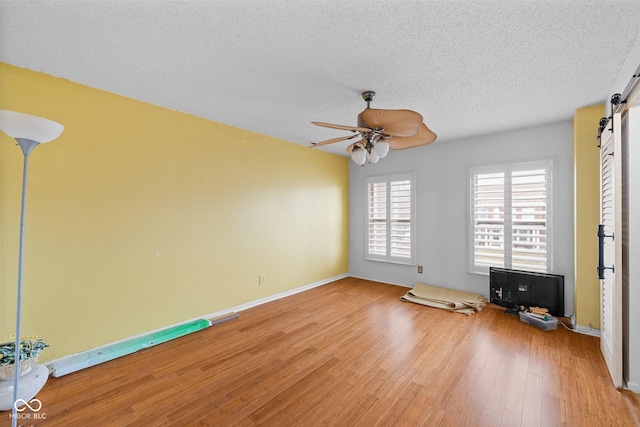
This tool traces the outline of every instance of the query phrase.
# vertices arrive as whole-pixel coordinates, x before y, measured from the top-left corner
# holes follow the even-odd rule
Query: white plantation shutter
[[[387,182],[374,182],[368,184],[368,253],[374,255],[386,256],[387,248]]]
[[[551,224],[550,220],[551,204],[551,182],[552,160],[517,163],[470,168],[471,217],[470,232],[471,249],[470,254],[470,271],[485,273],[490,266],[532,271],[551,272]]]
[[[478,173],[473,175],[473,210],[472,215],[474,222],[473,229],[474,265],[478,267],[504,267],[505,219],[505,212],[504,171],[494,173]]]
[[[547,249],[548,221],[547,170],[543,169],[516,171],[511,172],[511,268],[523,270],[548,272],[548,253]]]
[[[394,257],[411,258],[411,245],[412,241],[411,236],[412,221],[411,208],[412,201],[411,198],[411,180],[402,180],[400,181],[391,181],[390,186],[390,220],[391,228],[390,232],[391,236],[390,243],[390,255]]]
[[[413,264],[415,256],[414,251],[414,179],[413,174],[404,174],[391,176],[372,177],[367,180],[368,219],[367,224],[367,259],[386,261],[409,264]]]

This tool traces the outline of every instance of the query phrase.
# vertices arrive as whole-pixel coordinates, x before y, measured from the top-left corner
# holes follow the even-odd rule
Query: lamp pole
[[[4,110],[0,110],[0,129],[18,142],[24,155],[20,221],[19,240],[18,275],[16,327],[14,362],[13,395],[12,408],[12,426],[17,427],[17,413],[20,369],[20,356],[22,304],[23,270],[24,246],[24,230],[28,168],[29,155],[38,145],[49,142],[59,137],[65,127],[60,124],[47,119],[19,112]],[[31,400],[33,394],[26,397]]]
[[[29,155],[40,143],[28,139],[20,138],[15,138],[22,149],[24,157],[21,204],[19,239],[18,279],[17,292],[16,338],[15,344],[14,367],[13,402],[12,413],[12,427],[17,427],[17,408],[19,377],[20,354],[21,332],[22,300],[22,293],[24,242],[24,226],[26,202],[26,194],[27,184]]]

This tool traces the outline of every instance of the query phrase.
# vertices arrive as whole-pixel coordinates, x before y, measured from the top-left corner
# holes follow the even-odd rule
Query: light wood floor
[[[172,425],[237,426],[269,425],[274,426],[399,426],[639,426],[639,407],[632,395],[617,391],[610,382],[596,338],[574,333],[559,326],[558,330],[543,332],[491,307],[470,317],[399,301],[407,288],[354,279],[346,279],[242,312],[238,318],[174,341],[60,378],[51,378],[38,395],[47,418],[27,425],[66,426],[168,426]],[[2,423],[9,419],[4,412]]]

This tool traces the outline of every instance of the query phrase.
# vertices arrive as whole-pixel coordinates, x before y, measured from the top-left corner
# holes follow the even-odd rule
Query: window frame
[[[531,170],[542,169],[546,170],[546,180],[547,184],[546,195],[546,273],[554,272],[555,256],[555,231],[554,196],[556,184],[555,179],[555,166],[556,162],[554,158],[543,158],[539,159],[489,164],[469,165],[467,169],[468,173],[468,184],[467,193],[468,207],[467,212],[468,216],[467,245],[467,269],[469,273],[485,275],[489,275],[489,267],[484,265],[480,266],[475,264],[475,206],[474,202],[475,188],[475,177],[480,174],[504,173],[503,191],[504,215],[504,268],[513,268],[512,257],[513,248],[512,233],[513,224],[512,205],[512,183],[513,173]],[[523,269],[519,267],[515,269]]]
[[[416,174],[414,170],[413,172],[368,176],[365,180],[365,218],[364,225],[365,229],[364,250],[365,260],[412,266],[416,266],[416,248],[417,224],[416,207],[417,203],[416,198]],[[409,222],[410,226],[410,257],[392,256],[390,250],[392,242],[390,238],[391,230],[391,221],[390,214],[391,205],[390,201],[391,183],[399,181],[410,181],[410,218]],[[370,211],[369,188],[370,183],[380,183],[384,181],[387,185],[386,193],[387,197],[385,202],[386,214],[385,222],[386,226],[386,240],[385,244],[386,248],[386,255],[374,254],[369,253],[370,246],[369,225],[370,227],[369,216]]]

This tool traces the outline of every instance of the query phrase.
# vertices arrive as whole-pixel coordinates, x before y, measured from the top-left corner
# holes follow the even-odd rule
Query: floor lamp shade
[[[4,386],[0,388],[0,404],[4,404],[7,393],[1,390],[10,390],[12,395],[11,403],[12,409],[12,426],[17,427],[18,414],[17,409],[19,400],[26,402],[34,396],[44,384],[48,375],[48,369],[40,369],[40,376],[33,376],[25,379],[24,387],[20,388],[19,372],[21,335],[22,301],[24,244],[24,225],[29,154],[40,144],[49,142],[59,137],[64,128],[61,124],[39,117],[12,111],[0,110],[0,130],[15,139],[23,151],[24,159],[20,220],[19,241],[17,302],[16,329],[14,364],[14,379],[12,388]]]
[[[61,124],[50,120],[35,116],[18,112],[4,110],[0,110],[0,130],[15,139],[26,139],[36,142],[40,144],[49,142],[59,137],[64,128]]]

